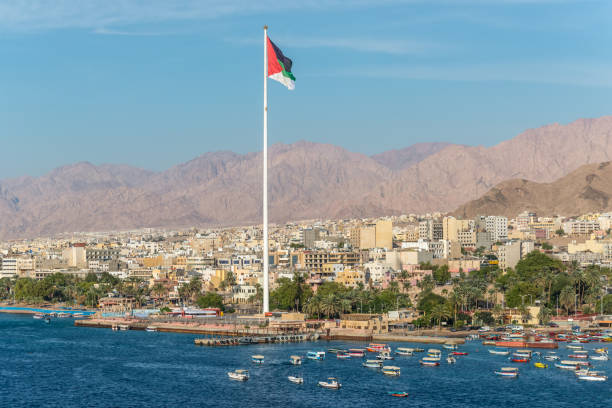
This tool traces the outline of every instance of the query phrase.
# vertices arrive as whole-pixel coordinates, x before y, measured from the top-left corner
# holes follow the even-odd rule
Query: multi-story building
[[[375,248],[393,249],[393,226],[391,220],[378,220],[375,225]]]
[[[2,278],[6,277],[11,278],[17,276],[17,258],[8,257],[2,259],[2,269],[0,273],[0,278]]]
[[[497,254],[499,262],[499,268],[503,270],[507,270],[509,268],[514,268],[521,258],[521,241],[511,241],[497,247]]]
[[[485,220],[486,231],[492,234],[492,239],[495,241],[499,241],[506,240],[508,236],[508,221],[507,217],[501,216],[487,216]]]
[[[316,272],[321,272],[325,264],[341,264],[345,266],[354,266],[360,263],[360,252],[336,251],[304,251],[304,258],[305,266],[308,270]]]
[[[586,220],[577,220],[575,221],[571,221],[563,223],[563,229],[566,234],[573,234],[580,235],[589,234],[595,231],[600,229],[598,221]]]

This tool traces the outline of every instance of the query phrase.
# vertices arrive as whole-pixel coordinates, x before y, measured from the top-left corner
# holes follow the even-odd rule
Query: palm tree
[[[321,311],[325,314],[330,318],[336,315],[339,309],[338,300],[334,294],[330,294],[321,301]]]
[[[157,283],[152,287],[151,291],[159,298],[160,298],[164,297],[167,291],[166,287],[162,284],[161,283]]]
[[[436,304],[432,309],[430,313],[430,316],[434,319],[434,323],[437,319],[438,323],[439,329],[441,329],[441,321],[449,319],[452,315],[452,314],[447,304]]]
[[[559,302],[560,304],[566,311],[569,314],[570,307],[575,303],[575,296],[576,294],[574,288],[569,286],[566,286],[560,293],[559,298]]]
[[[318,297],[316,296],[312,296],[304,306],[304,310],[307,314],[312,316],[317,315],[318,320],[320,318],[321,308],[321,303]]]

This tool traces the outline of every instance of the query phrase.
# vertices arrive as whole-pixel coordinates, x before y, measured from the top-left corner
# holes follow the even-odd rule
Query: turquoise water
[[[47,314],[52,312],[59,313],[74,314],[79,313],[83,315],[91,315],[96,313],[92,311],[80,310],[76,310],[56,309],[58,310],[50,309],[31,308],[27,307],[9,307],[1,306],[0,310],[9,311],[9,312],[14,311],[26,311],[31,312],[42,313]]]
[[[460,346],[460,350],[469,352],[469,356],[459,356],[455,366],[420,367],[417,357],[399,357],[389,364],[401,366],[401,377],[386,377],[378,371],[361,367],[361,359],[339,360],[329,353],[325,362],[305,361],[303,366],[292,366],[286,363],[291,354],[305,355],[307,351],[365,346],[355,342],[323,342],[217,348],[198,347],[193,344],[194,335],[85,328],[74,327],[72,319],[53,319],[50,325],[26,315],[0,314],[0,406],[5,407],[170,407],[329,407],[512,407],[609,407],[612,403],[611,382],[583,382],[576,379],[573,373],[555,369],[536,369],[532,365],[518,364],[522,373],[518,379],[499,378],[492,373],[498,367],[511,365],[504,356],[492,356],[478,341]],[[237,368],[248,368],[252,378],[245,383],[228,380],[226,373]],[[315,383],[329,376],[337,376],[344,387],[338,391],[319,388]],[[264,354],[266,363],[256,367],[249,361],[252,354]],[[288,382],[287,375],[303,375],[306,384],[296,385]],[[386,395],[390,391],[406,391],[411,394],[406,400]],[[594,362],[597,368],[612,373],[610,362]],[[565,357],[570,351],[560,347],[559,354]],[[405,343],[392,346],[410,347]]]

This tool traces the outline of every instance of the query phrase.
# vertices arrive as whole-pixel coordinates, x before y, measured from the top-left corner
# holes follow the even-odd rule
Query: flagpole
[[[267,151],[267,91],[268,62],[267,61],[267,26],[264,26],[264,86],[263,90],[264,94],[263,99],[263,181],[263,247],[263,313],[269,312],[269,253],[268,230],[268,219],[267,172],[268,168]]]

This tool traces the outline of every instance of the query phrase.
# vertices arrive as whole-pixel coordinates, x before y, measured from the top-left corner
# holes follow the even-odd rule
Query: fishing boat
[[[298,384],[303,384],[304,381],[302,377],[292,376],[288,376],[288,380],[293,383]]]
[[[407,392],[399,391],[392,391],[388,393],[390,396],[404,398],[408,397],[409,394]]]
[[[440,357],[441,353],[442,352],[438,349],[429,349],[427,352],[428,356],[433,357]]]
[[[241,381],[245,381],[249,379],[249,374],[248,370],[235,370],[235,371],[227,373],[229,378],[235,380]]]
[[[414,352],[412,348],[397,348],[395,352],[395,354],[403,356],[412,356]]]
[[[381,368],[383,363],[382,361],[378,360],[367,360],[363,363],[362,364],[363,366],[369,368]]]
[[[508,378],[514,378],[518,377],[519,373],[518,368],[512,367],[503,367],[498,371],[493,372],[497,375]]]
[[[129,325],[123,324],[119,324],[118,327],[120,331],[125,331],[129,330]]]
[[[365,350],[363,349],[350,349],[349,348],[348,353],[351,357],[364,357],[365,355]]]
[[[423,361],[429,361],[431,362],[440,361],[441,357],[439,356],[435,357],[427,356],[422,358]]]
[[[264,356],[262,355],[253,355],[251,358],[253,363],[258,364],[263,364],[264,362]]]
[[[488,340],[486,340],[482,342],[482,345],[490,345],[494,346],[496,345],[496,341]]]
[[[506,349],[490,349],[492,350],[488,350],[490,354],[498,355],[502,355],[506,356],[510,354],[510,350]]]
[[[325,352],[321,351],[309,351],[307,354],[307,358],[313,360],[324,360],[325,358]]]
[[[561,364],[571,365],[582,366],[589,366],[591,365],[588,361],[584,361],[566,360],[561,360]]]
[[[456,362],[456,358],[452,356],[448,355],[450,356],[447,356],[447,360],[446,358],[448,364],[455,364]]]
[[[570,358],[577,359],[586,359],[588,358],[588,354],[571,354],[567,356]]]
[[[344,352],[338,352],[336,355],[337,359],[350,359],[351,357],[348,353]]]
[[[548,368],[548,365],[544,363],[540,362],[536,362],[535,364],[534,362],[534,366],[537,368]]]
[[[469,354],[466,352],[462,352],[454,351],[450,354],[457,356],[465,356]]]
[[[393,366],[383,366],[382,369],[382,373],[386,375],[393,376],[400,376],[401,371],[400,368],[401,367]]]
[[[370,352],[379,352],[387,350],[387,351],[391,351],[389,347],[385,344],[372,343],[365,349]]]
[[[560,363],[555,363],[554,365],[556,368],[568,370],[577,370],[579,366],[574,364],[572,365]]]
[[[440,362],[438,361],[429,361],[422,359],[420,362],[421,365],[426,366],[439,366],[440,364]]]
[[[521,357],[524,357],[531,358],[532,354],[532,351],[530,350],[518,350],[514,352],[513,355]]]
[[[302,363],[302,357],[295,355],[291,355],[290,358],[290,363],[293,365],[301,365]]]
[[[594,350],[596,352],[594,353],[604,354],[608,354],[608,349],[606,348],[599,348]]]
[[[442,347],[449,350],[454,350],[458,349],[458,346],[456,344],[450,343],[446,343],[448,344],[443,344]]]
[[[426,351],[422,348],[413,348],[413,352],[417,353],[418,352],[422,352]]]
[[[393,360],[394,358],[390,353],[389,351],[381,351],[376,357],[377,359],[382,360]]]
[[[329,377],[327,381],[320,381],[319,380],[318,385],[324,388],[331,389],[337,389],[341,388],[341,384],[337,381],[337,379],[333,377]]]
[[[157,332],[157,327],[153,326],[147,326],[145,330],[145,331],[150,332]]]

